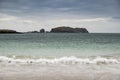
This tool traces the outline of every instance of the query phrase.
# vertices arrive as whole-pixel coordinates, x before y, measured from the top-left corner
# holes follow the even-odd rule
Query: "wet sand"
[[[16,65],[12,64],[6,65],[2,64],[1,66],[0,64],[0,80],[120,80],[120,64],[110,65],[88,65],[90,64],[86,65],[47,65],[31,64],[24,64]]]

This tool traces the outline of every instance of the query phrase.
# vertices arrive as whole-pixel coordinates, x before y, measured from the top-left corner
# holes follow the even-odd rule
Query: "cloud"
[[[112,19],[110,18],[91,18],[89,19],[66,19],[56,20],[54,21],[65,22],[103,22],[110,21]]]
[[[24,30],[25,32],[25,28],[27,31],[29,26],[29,30],[32,29],[38,29],[42,26],[44,28],[49,29],[55,26],[65,25],[72,26],[78,26],[80,25],[93,26],[89,29],[96,30],[97,30],[98,26],[106,27],[106,26],[108,27],[107,30],[111,27],[113,27],[113,29],[118,30],[120,31],[120,28],[115,29],[114,27],[116,26],[119,27],[119,23],[120,19],[119,20],[120,14],[120,0],[0,0],[0,28],[9,28]],[[113,23],[110,26],[109,24]],[[107,22],[108,25],[106,25]],[[25,27],[26,25],[26,29]],[[100,28],[102,27],[98,27]],[[118,17],[115,17],[116,16]]]
[[[118,17],[111,17],[114,19],[120,20],[120,16],[116,16]]]
[[[26,20],[28,19],[24,20],[19,20],[25,23],[33,23],[35,21],[31,20]]]
[[[4,14],[0,14],[0,22],[12,22],[10,21],[14,22],[18,22],[29,23],[34,23],[35,21],[28,19],[23,18],[14,16]]]
[[[2,14],[2,18],[0,15],[0,21],[10,21],[18,19],[14,16],[9,16],[4,14],[3,16]]]
[[[8,21],[15,20],[15,18],[13,17],[6,18],[8,17],[4,18],[0,18],[0,21]]]
[[[120,10],[119,11],[120,6],[118,5],[118,1],[116,0],[96,0],[98,1],[94,0],[0,0],[0,12],[6,13],[9,14],[19,15],[20,17],[20,15],[24,16],[28,15],[45,14],[43,13],[50,15],[48,14],[52,15],[56,15],[56,12],[60,13],[59,15],[64,13],[76,15],[89,15],[87,16],[94,15],[104,15],[106,16],[119,15],[118,13]],[[16,11],[18,12],[15,12]]]

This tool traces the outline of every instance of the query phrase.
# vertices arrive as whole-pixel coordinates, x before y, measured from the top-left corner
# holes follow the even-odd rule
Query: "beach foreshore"
[[[112,65],[114,64],[105,65],[101,64],[103,65],[94,65],[88,64],[82,65],[84,64],[74,65],[56,65],[50,64],[46,65],[36,64],[7,64],[8,65],[4,64],[1,64],[0,67],[0,80],[120,80],[120,64],[116,64]]]

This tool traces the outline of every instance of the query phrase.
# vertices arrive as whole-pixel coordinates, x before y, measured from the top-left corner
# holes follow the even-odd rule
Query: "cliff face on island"
[[[11,34],[16,33],[20,33],[14,30],[4,29],[0,29],[0,34],[4,34],[11,33]]]
[[[89,33],[87,29],[85,28],[75,28],[63,26],[61,27],[52,28],[50,32],[53,33]]]

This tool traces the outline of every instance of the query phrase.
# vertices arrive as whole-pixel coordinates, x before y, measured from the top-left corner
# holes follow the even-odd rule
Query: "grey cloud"
[[[117,0],[116,1],[114,0],[0,0],[0,6],[1,12],[3,11],[4,13],[4,10],[7,14],[7,11],[11,13],[13,12],[15,15],[15,10],[20,12],[21,10],[22,14],[26,14],[26,12],[29,16],[30,13],[48,13],[49,15],[49,12],[55,14],[53,13],[58,12],[62,14],[63,13],[75,14],[80,15],[78,14],[95,15],[113,15],[111,14],[116,15],[118,15],[119,10],[118,9],[119,5],[117,4]]]
[[[113,19],[120,19],[120,17],[113,17]]]

